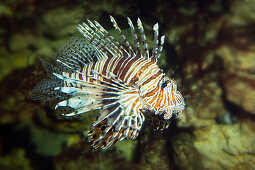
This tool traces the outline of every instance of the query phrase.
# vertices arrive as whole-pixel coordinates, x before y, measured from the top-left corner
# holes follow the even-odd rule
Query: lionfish
[[[87,22],[77,26],[78,30],[85,37],[81,38],[71,38],[68,42],[58,53],[56,59],[57,66],[52,65],[41,58],[42,65],[50,75],[50,77],[41,81],[34,89],[33,98],[42,101],[55,101],[54,109],[59,112],[64,116],[71,117],[88,112],[92,110],[100,109],[100,114],[94,122],[90,126],[88,134],[88,139],[94,148],[98,148],[107,149],[119,140],[128,138],[132,139],[136,139],[148,114],[148,119],[153,120],[161,130],[168,127],[167,120],[183,111],[185,106],[184,99],[178,90],[176,81],[167,77],[159,67],[157,63],[162,51],[165,36],[161,36],[159,44],[159,38],[158,23],[153,26],[154,33],[153,50],[149,51],[143,26],[141,21],[138,17],[137,24],[140,35],[140,40],[138,37],[134,26],[130,18],[127,18],[131,31],[135,46],[135,48],[132,48],[113,17],[109,17],[123,42],[123,46],[117,41],[96,21],[87,20]],[[139,42],[143,44],[142,49]]]

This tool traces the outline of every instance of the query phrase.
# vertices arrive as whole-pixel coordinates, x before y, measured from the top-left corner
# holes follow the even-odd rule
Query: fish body
[[[85,113],[92,110],[100,109],[100,114],[89,129],[88,138],[94,148],[99,148],[106,149],[119,140],[128,138],[135,139],[138,135],[141,128],[145,120],[145,115],[148,114],[151,119],[163,122],[171,118],[173,114],[177,114],[184,110],[185,104],[184,99],[179,91],[177,91],[177,84],[174,80],[167,77],[157,64],[161,52],[163,48],[164,36],[161,37],[159,43],[158,23],[154,27],[154,35],[153,48],[152,52],[149,51],[143,27],[139,18],[137,24],[143,46],[143,52],[141,49],[139,39],[132,22],[128,17],[128,20],[135,45],[135,49],[132,48],[113,17],[109,16],[114,27],[118,32],[124,43],[124,47],[112,37],[98,22],[89,20],[85,23],[78,25],[78,29],[84,37],[82,38],[72,38],[57,55],[56,60],[58,66],[54,66],[42,59],[42,64],[51,76],[37,85],[34,90],[34,98],[45,101],[56,100],[55,110],[60,111],[63,116],[74,116]],[[167,127],[167,122],[164,127],[161,122],[161,130]]]

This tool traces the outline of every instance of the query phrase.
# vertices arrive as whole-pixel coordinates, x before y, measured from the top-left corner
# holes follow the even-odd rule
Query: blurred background
[[[92,1],[76,0],[71,1],[65,0],[52,1],[48,0],[1,0],[0,5],[0,137],[0,169],[44,169],[75,169],[90,169],[94,170],[115,169],[177,170],[182,169],[229,169],[233,170],[244,169],[250,170],[255,168],[255,22],[255,0],[140,0],[96,0]],[[171,77],[177,80],[179,89],[184,95],[187,107],[178,119],[171,119],[170,127],[163,131],[157,131],[150,127],[145,125],[138,138],[134,141],[128,140],[118,142],[108,150],[94,150],[87,141],[87,129],[95,118],[98,112],[92,112],[73,119],[65,119],[55,114],[47,103],[41,103],[33,101],[29,97],[34,86],[46,75],[36,56],[40,56],[53,63],[57,50],[70,38],[74,36],[80,36],[75,26],[87,19],[96,20],[114,36],[118,36],[109,19],[109,14],[114,17],[126,36],[131,38],[126,18],[128,15],[135,24],[138,17],[142,20],[150,47],[152,44],[153,32],[152,28],[155,23],[159,23],[160,35],[167,35],[163,53],[159,63],[160,67]]]

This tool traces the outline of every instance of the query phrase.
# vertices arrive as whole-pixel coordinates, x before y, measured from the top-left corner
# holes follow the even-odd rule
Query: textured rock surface
[[[254,134],[255,127],[252,121],[246,121],[231,125],[213,125],[209,127],[201,128],[194,130],[193,135],[194,136],[190,136],[184,133],[179,135],[172,141],[174,144],[175,157],[179,166],[184,169],[190,165],[195,168],[195,167],[205,169],[233,169],[237,168],[252,169],[255,165],[255,160],[254,156],[255,150],[254,146],[255,138],[255,132]]]

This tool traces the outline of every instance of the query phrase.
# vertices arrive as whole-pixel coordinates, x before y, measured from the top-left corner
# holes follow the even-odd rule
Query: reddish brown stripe
[[[135,76],[131,79],[131,80],[129,84],[131,86],[135,84],[139,79],[139,77]]]
[[[81,67],[80,71],[81,72],[77,74],[79,74],[78,76],[80,80],[83,80],[82,73],[84,67]],[[80,73],[81,73],[82,74],[80,74]]]
[[[137,94],[137,91],[129,91],[124,94]]]
[[[151,104],[154,103],[155,100],[157,100],[157,95],[154,95],[152,99],[151,99],[149,103]],[[155,106],[155,108],[156,108],[156,107]]]
[[[153,62],[149,62],[147,63],[143,66],[141,68],[139,73],[141,74],[142,73],[152,65],[155,63]]]
[[[123,55],[123,57],[128,57],[128,53],[123,50],[122,49]]]
[[[102,72],[103,75],[106,75],[106,70],[110,61],[112,58],[113,57],[108,57],[108,59],[103,63],[104,65]]]
[[[156,109],[160,107],[160,104],[163,98],[163,89],[160,89],[160,93],[157,100],[155,107]]]
[[[87,76],[87,71],[88,65],[84,66],[85,69],[83,69],[83,72],[82,72],[85,79],[85,81],[87,81],[87,77],[86,74]]]
[[[139,98],[137,98],[133,103],[132,107],[134,108],[139,101]]]
[[[151,80],[155,79],[159,76],[161,76],[159,75],[163,73],[162,72],[160,69],[158,72],[145,81],[141,86],[146,84],[150,82]]]
[[[138,80],[137,76],[136,78],[137,72],[131,80],[129,84],[133,84],[135,81],[139,81]],[[126,81],[129,79],[133,72],[131,71],[125,78]],[[137,64],[136,62],[136,66],[138,66],[143,62],[146,60],[140,60]],[[138,59],[137,58],[137,60],[138,60]],[[134,67],[134,69],[135,69],[135,68]],[[139,70],[138,71],[139,73]]]
[[[113,72],[116,76],[118,72],[119,72],[120,68],[121,65],[126,58],[127,57],[122,57],[120,61],[118,63],[116,67]]]
[[[120,69],[123,70],[120,76],[120,79],[123,80],[124,80],[124,78],[127,72],[135,61],[139,59],[136,58],[132,58],[129,62],[128,60],[129,63],[123,68]]]
[[[113,68],[117,61],[118,63],[119,59],[120,58],[115,58],[114,61],[112,61],[111,65],[107,66],[111,69],[108,70],[111,70],[112,73],[114,71]]]
[[[148,70],[150,66],[154,64],[153,62],[149,62],[147,63],[143,66],[141,68],[138,72],[135,77],[141,78],[140,77],[140,76],[147,68]],[[149,74],[151,74],[150,72]]]
[[[176,104],[175,96],[173,90],[172,90],[171,94],[172,92],[172,99],[171,99],[173,102],[173,104]]]
[[[158,91],[159,90],[159,86],[160,85],[156,84],[156,88],[151,91],[147,93],[146,93],[144,97],[149,97],[155,94],[157,90]]]

